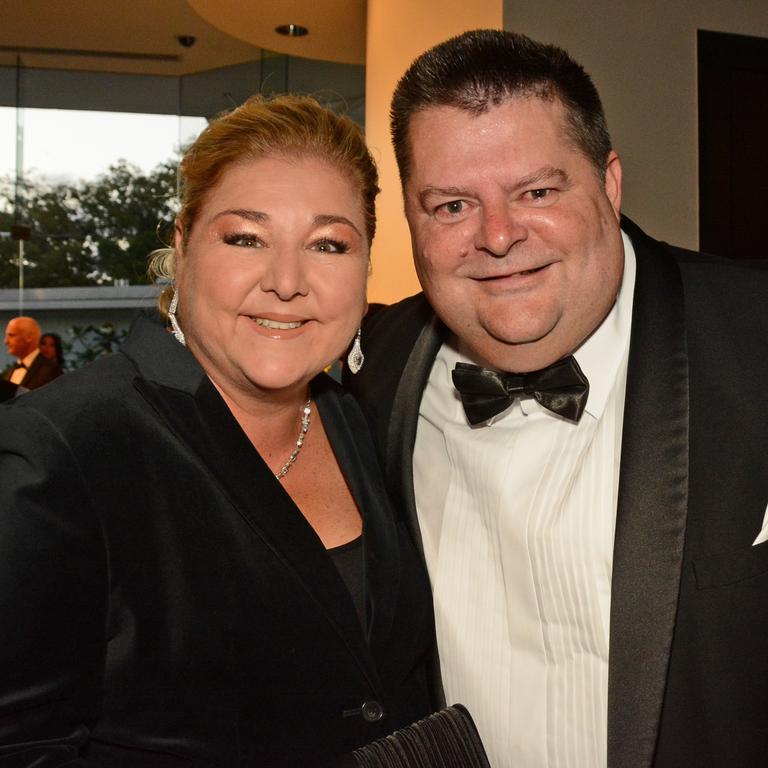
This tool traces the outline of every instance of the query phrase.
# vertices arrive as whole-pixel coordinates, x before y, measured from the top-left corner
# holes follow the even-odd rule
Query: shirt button
[[[364,720],[370,723],[373,723],[381,720],[384,715],[384,711],[382,706],[377,700],[371,700],[363,703],[361,710],[361,713]]]

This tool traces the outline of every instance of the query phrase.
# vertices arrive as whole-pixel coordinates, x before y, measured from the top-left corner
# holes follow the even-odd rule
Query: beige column
[[[373,269],[369,283],[369,301],[391,303],[419,291],[419,286],[412,264],[410,238],[402,210],[402,200],[394,155],[389,136],[389,105],[395,85],[415,57],[438,42],[474,28],[503,28],[503,0],[368,0],[366,70],[366,132],[368,143],[379,166],[381,193],[378,199],[378,227],[372,253]]]

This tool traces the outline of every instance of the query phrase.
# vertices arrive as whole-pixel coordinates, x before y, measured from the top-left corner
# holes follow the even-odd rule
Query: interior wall
[[[758,0],[725,3],[720,0],[647,0],[640,2],[617,3],[613,0],[546,0],[533,4],[515,0],[504,0],[504,27],[565,48],[591,74],[602,97],[613,142],[622,159],[624,171],[623,211],[655,237],[689,248],[698,248],[697,29],[712,31],[768,37],[768,3]]]
[[[404,215],[399,179],[389,133],[389,108],[395,86],[414,58],[437,43],[470,29],[481,27],[502,27],[502,0],[442,0],[438,5],[431,0],[368,0],[368,18],[366,68],[366,138],[379,167],[381,193],[377,201],[377,232],[371,255],[372,269],[368,293],[370,302],[391,303],[418,291],[419,287],[412,261],[410,237]]]

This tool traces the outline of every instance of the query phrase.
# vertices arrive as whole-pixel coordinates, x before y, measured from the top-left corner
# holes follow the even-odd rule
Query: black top
[[[363,539],[362,535],[351,541],[339,546],[327,550],[345,584],[352,598],[361,626],[365,627],[367,623],[366,616],[364,580],[364,556]]]

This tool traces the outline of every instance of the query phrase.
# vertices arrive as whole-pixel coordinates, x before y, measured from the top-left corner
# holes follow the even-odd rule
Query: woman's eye
[[[258,237],[248,234],[236,233],[234,234],[226,235],[223,239],[226,244],[240,247],[251,248],[263,247],[263,243]]]
[[[313,246],[316,251],[323,253],[345,253],[350,249],[346,243],[340,241],[329,239],[324,239],[319,241]]]

